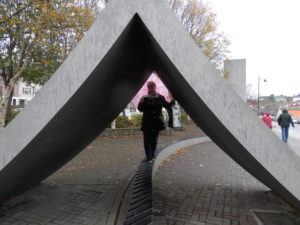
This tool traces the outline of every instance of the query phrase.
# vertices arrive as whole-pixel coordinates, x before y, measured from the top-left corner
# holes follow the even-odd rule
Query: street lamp
[[[259,97],[260,93],[259,90],[260,92],[260,75],[258,78],[258,95],[257,106],[258,106],[257,113],[258,117],[259,115],[259,99],[260,95]],[[266,78],[265,80],[264,78],[264,82],[267,82]]]

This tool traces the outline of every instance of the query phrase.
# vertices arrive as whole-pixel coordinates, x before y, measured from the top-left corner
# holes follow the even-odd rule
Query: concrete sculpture
[[[247,98],[246,97],[246,60],[244,59],[235,59],[233,60],[228,60],[224,61],[224,72],[227,76],[226,79],[231,85],[232,89],[234,89],[239,96],[246,102]]]
[[[79,45],[69,56],[31,103],[0,133],[0,199],[6,198],[14,194],[40,182],[66,163],[92,141],[119,113],[133,97],[154,69],[176,99],[204,132],[225,152],[250,173],[295,207],[300,208],[300,159],[270,131],[248,108],[244,101],[230,88],[189,36],[168,7],[166,1],[158,0],[119,0],[111,2],[99,17]]]

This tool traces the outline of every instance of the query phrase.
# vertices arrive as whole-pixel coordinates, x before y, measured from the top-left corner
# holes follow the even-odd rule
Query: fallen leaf
[[[132,168],[133,169],[135,170],[137,167],[137,165],[133,165]]]
[[[186,152],[186,150],[184,149],[180,149],[176,150],[177,151],[173,154],[177,154],[175,155],[180,154]]]

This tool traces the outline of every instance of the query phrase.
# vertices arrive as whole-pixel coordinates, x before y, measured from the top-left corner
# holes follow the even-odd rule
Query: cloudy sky
[[[267,82],[260,82],[260,92],[263,96],[273,94],[278,95],[282,94],[292,96],[300,93],[300,12],[300,0],[287,0],[283,1],[279,0],[204,0],[210,4],[214,12],[216,12],[220,24],[219,26],[222,31],[227,34],[231,41],[230,54],[231,59],[245,58],[247,65],[247,84],[251,83],[253,88],[253,92],[257,94],[258,78],[260,75],[261,81],[266,78]]]

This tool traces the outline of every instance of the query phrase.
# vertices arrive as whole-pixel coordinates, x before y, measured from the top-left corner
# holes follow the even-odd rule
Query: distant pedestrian
[[[141,129],[143,132],[144,146],[146,157],[149,162],[153,161],[157,144],[159,134],[160,130],[164,130],[166,127],[162,113],[162,107],[166,108],[169,114],[169,126],[172,127],[172,110],[171,106],[175,104],[175,102],[173,99],[170,103],[166,101],[164,96],[161,95],[156,92],[156,83],[150,80],[147,84],[148,94],[142,97],[138,105],[138,110],[143,112],[142,124]]]
[[[291,123],[294,128],[294,123],[293,123],[291,115],[289,115],[287,110],[283,108],[282,113],[279,117],[277,121],[280,127],[281,127],[282,133],[282,139],[284,143],[287,143],[289,132],[289,127]]]
[[[270,113],[268,112],[262,117],[262,121],[271,129],[272,129],[272,118],[270,117]]]

